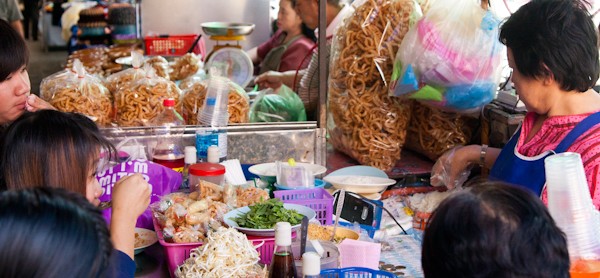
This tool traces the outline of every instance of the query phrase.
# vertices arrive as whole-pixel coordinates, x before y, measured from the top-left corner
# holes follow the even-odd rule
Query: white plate
[[[238,225],[233,219],[233,218],[241,216],[251,210],[247,205],[246,207],[239,208],[226,213],[224,217],[224,221],[228,226],[236,228],[239,231],[248,235],[259,236],[273,236],[275,232],[274,233],[274,229],[256,229],[240,227]],[[284,208],[288,209],[292,209],[305,216],[310,220],[316,217],[315,211],[308,207],[300,205],[294,204],[284,204]],[[299,228],[301,224],[291,226],[293,230]]]
[[[396,183],[396,181],[392,179],[386,178],[368,176],[346,175],[342,175],[338,176],[328,176],[323,179],[332,184],[335,188],[342,189],[353,192],[358,193],[377,193],[382,191],[386,189],[387,187]]]
[[[359,176],[371,176],[375,177],[388,178],[388,175],[383,171],[379,169],[374,167],[361,165],[351,166],[342,168],[334,171],[327,175],[328,176],[354,175]]]
[[[277,174],[277,170],[276,163],[272,162],[273,163],[268,163],[256,164],[248,168],[249,172],[258,176],[262,178],[264,177],[269,178],[275,178]],[[296,162],[296,166],[301,166],[311,171],[313,175],[317,176],[322,174],[326,172],[327,168],[321,165],[308,163]],[[290,165],[286,162],[283,162],[285,166],[286,165]]]
[[[138,246],[135,247],[134,252],[135,254],[139,254],[141,252],[146,248],[152,245],[158,241],[157,235],[156,235],[155,231],[154,231],[147,229],[135,227],[135,233],[137,233],[142,240],[142,244]]]

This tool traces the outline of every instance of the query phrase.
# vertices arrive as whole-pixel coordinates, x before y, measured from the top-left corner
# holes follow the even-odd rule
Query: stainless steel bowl
[[[255,27],[255,25],[250,23],[242,23],[220,22],[208,22],[200,24],[203,31],[206,35],[215,36],[234,36],[247,35],[251,34]]]

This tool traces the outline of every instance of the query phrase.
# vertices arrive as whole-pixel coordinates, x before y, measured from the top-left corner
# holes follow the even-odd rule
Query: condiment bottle
[[[269,271],[269,278],[298,278],[293,255],[291,247],[292,236],[291,235],[291,224],[287,222],[278,222],[275,226],[275,248]]]
[[[181,138],[183,134],[183,129],[177,128],[184,125],[184,120],[174,108],[175,104],[175,100],[171,98],[163,100],[164,111],[151,120],[149,124],[153,126],[154,133],[157,137],[157,144],[153,151],[152,161],[181,173],[183,172],[184,164],[184,154],[181,142]]]
[[[183,189],[189,189],[189,169],[191,165],[196,163],[197,161],[196,148],[193,146],[186,146],[184,150],[184,157],[185,167],[184,165],[182,184],[180,188]]]
[[[319,278],[321,269],[320,270],[321,264],[320,259],[322,258],[315,252],[307,252],[302,255],[302,269],[303,277],[306,278]]]

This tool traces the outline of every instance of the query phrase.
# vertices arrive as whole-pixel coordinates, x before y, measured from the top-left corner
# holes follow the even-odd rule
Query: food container
[[[197,190],[200,180],[202,180],[213,183],[219,185],[223,185],[224,180],[225,176],[225,168],[222,164],[204,162],[202,163],[197,163],[190,166],[189,171],[189,179],[190,189]]]
[[[340,253],[334,242],[318,240],[324,250],[321,260],[321,269],[326,269],[337,268],[339,265],[339,261]],[[301,241],[297,240],[292,243],[292,251],[294,256],[297,273],[298,277],[302,277],[302,255],[300,252],[300,242]],[[306,252],[316,251],[315,250],[309,241],[307,241]]]

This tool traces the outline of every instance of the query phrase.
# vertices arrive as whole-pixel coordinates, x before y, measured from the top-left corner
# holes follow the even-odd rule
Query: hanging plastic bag
[[[250,122],[280,122],[303,121],[307,119],[304,105],[298,95],[285,85],[282,85],[279,89],[278,93],[274,94],[272,89],[268,89],[261,91],[250,108]]]
[[[160,56],[154,56],[150,58],[149,58],[144,61],[145,64],[149,64],[155,69],[157,76],[170,80],[170,77],[168,73],[169,71],[169,66],[168,62],[164,57]]]
[[[119,88],[115,95],[115,103],[117,111],[117,115],[116,119],[119,126],[144,126],[150,120],[155,117],[164,110],[162,101],[167,98],[171,98],[175,99],[175,108],[181,114],[181,92],[177,86],[173,82],[157,76],[154,69],[149,64],[145,64],[143,70],[147,75],[130,86],[126,86]]]
[[[99,126],[109,126],[113,119],[113,108],[110,94],[106,87],[102,84],[101,80],[87,73],[83,65],[79,60],[75,60],[73,69],[74,73],[69,70],[48,77],[43,80],[41,86],[42,90],[41,94],[44,99],[58,110],[66,112],[75,112],[85,115],[91,119]]]
[[[388,83],[392,73],[394,58],[399,46],[410,26],[420,18],[422,13],[418,3],[412,0],[395,0],[391,1],[367,0],[357,6],[353,15],[347,18],[344,25],[337,29],[334,38],[330,68],[328,101],[329,111],[327,126],[331,142],[334,147],[352,157],[362,164],[376,167],[385,170],[390,170],[400,158],[401,149],[405,141],[406,131],[410,117],[410,102],[388,96]]]
[[[182,179],[181,174],[161,165],[145,160],[138,159],[121,163],[95,175],[103,189],[103,195],[98,199],[102,202],[110,201],[112,198],[112,189],[116,182],[123,177],[137,173],[142,174],[144,178],[152,187],[152,194],[150,202],[151,204],[159,201],[161,196],[177,191],[181,184]],[[152,213],[149,207],[137,220],[136,227],[149,229],[153,229]],[[106,220],[110,223],[111,215],[111,208],[103,210],[103,214]]]
[[[118,72],[107,77],[105,82],[106,86],[112,94],[115,94],[119,88],[129,86],[133,83],[140,79],[145,77],[146,74],[142,68],[143,60],[143,55],[136,51],[131,51],[132,63],[132,68],[131,68]]]
[[[186,87],[183,90],[183,116],[187,125],[199,125],[197,116],[202,109],[206,96],[208,85],[211,79],[204,79],[198,76],[193,76],[183,81],[186,81],[185,85],[180,84],[180,88]],[[249,97],[243,88],[230,80],[226,80],[226,85],[229,89],[228,98],[228,110],[229,118],[228,123],[247,123],[249,119],[249,112],[250,108]]]
[[[468,113],[478,109],[493,100],[500,77],[500,64],[503,47],[498,39],[499,21],[490,11],[483,10],[475,0],[458,0],[456,1],[437,1],[432,4],[427,14],[409,31],[401,45],[396,57],[389,95],[408,97],[445,110]]]

